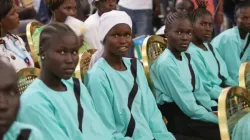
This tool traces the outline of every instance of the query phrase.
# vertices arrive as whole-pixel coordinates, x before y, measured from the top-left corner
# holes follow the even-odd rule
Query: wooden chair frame
[[[153,42],[158,42],[163,44],[167,44],[166,43],[163,37],[155,35],[151,36],[146,37],[144,41],[143,40],[142,51],[142,59],[144,67],[145,72],[148,73],[149,73],[151,64],[150,65],[149,59],[149,55],[148,53],[150,45],[149,47],[149,45]]]
[[[246,62],[242,64],[241,64],[239,72],[239,86],[248,90],[247,88],[247,84],[246,77],[249,72],[250,74],[250,62]]]
[[[223,89],[219,98],[218,107],[218,114],[219,124],[221,139],[224,140],[230,140],[230,136],[229,127],[232,128],[232,126],[234,126],[236,122],[230,122],[230,120],[234,120],[231,118],[235,118],[236,115],[241,113],[242,117],[248,113],[250,111],[249,108],[243,110],[243,112],[239,111],[238,111],[230,116],[228,116],[229,112],[228,111],[228,105],[227,105],[229,97],[236,96],[236,97],[240,97],[249,105],[247,106],[250,107],[250,96],[244,88],[238,87],[231,87]]]
[[[35,31],[36,29],[44,25],[38,22],[30,22],[26,27],[26,34],[29,46],[30,46],[30,50],[33,58],[34,63],[38,63],[38,55],[35,49],[32,37],[32,35]]]

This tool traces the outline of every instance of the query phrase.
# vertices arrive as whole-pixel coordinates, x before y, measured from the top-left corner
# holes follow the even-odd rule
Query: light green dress
[[[234,81],[232,79],[229,75],[228,72],[227,67],[223,59],[221,58],[216,49],[213,49],[213,50],[215,54],[216,58],[214,56],[207,43],[204,43],[204,44],[207,49],[207,51],[205,51],[195,45],[196,44],[190,43],[189,47],[187,51],[192,56],[192,60],[194,64],[197,69],[198,74],[199,72],[199,77],[200,77],[204,88],[209,94],[212,99],[218,99],[219,96],[223,88],[219,85],[223,82],[222,81],[218,76],[218,65],[216,59],[217,59],[220,65],[220,73],[224,78],[225,76],[225,84],[229,86],[237,86],[237,83]]]
[[[250,113],[249,113],[246,115],[238,121],[238,122],[235,126],[232,133],[232,140],[250,140]]]
[[[244,40],[241,39],[239,34],[239,30],[237,26],[236,27],[229,29],[223,32],[213,39],[211,43],[217,50],[222,58],[225,62],[227,66],[229,74],[229,75],[234,81],[238,83],[239,81],[239,73],[240,65],[245,62],[250,60],[250,49],[249,45],[248,47],[244,54],[242,58],[240,60],[240,55],[243,50],[244,46],[245,47],[249,33]]]
[[[129,110],[128,103],[129,94],[134,84],[134,79],[131,72],[131,63],[129,58],[123,58],[123,61],[127,69],[128,70],[122,71],[118,71],[112,68],[107,62],[104,58],[100,58],[94,65],[90,71],[88,71],[84,80],[85,84],[87,87],[92,97],[98,113],[106,126],[113,134],[114,140],[153,140],[154,138],[157,140],[175,140],[174,136],[170,133],[168,131],[163,121],[162,116],[158,108],[153,95],[149,88],[143,68],[140,62],[137,59],[137,76],[136,81],[138,85],[138,91],[133,102],[132,106],[131,111]],[[131,113],[135,121],[135,128],[132,137],[125,137],[126,132],[131,117]]]
[[[25,129],[30,130],[30,134],[28,140],[44,140],[40,131],[34,127],[30,125],[21,123],[19,122],[14,122],[8,131],[4,136],[3,140],[17,140],[18,136],[19,136],[21,131]]]
[[[41,132],[43,134],[44,140],[102,140],[111,140],[112,136],[102,122],[96,111],[92,100],[87,90],[83,84],[80,84],[80,104],[83,108],[82,129],[82,133],[78,127],[79,126],[78,115],[78,105],[76,98],[73,88],[73,79],[66,80],[62,80],[67,89],[67,91],[60,92],[52,90],[45,85],[40,79],[35,79],[32,83],[22,95],[21,100],[22,105],[19,113],[18,120],[25,123],[30,124],[38,128]]]
[[[217,103],[210,98],[209,94],[205,91],[199,78],[197,74],[197,70],[196,70],[192,61],[191,60],[191,65],[194,71],[195,75],[195,79],[196,83],[194,93],[193,88],[191,81],[191,75],[188,64],[188,60],[184,53],[181,53],[182,59],[181,61],[176,59],[169,49],[165,49],[164,51],[157,59],[153,64],[150,69],[150,74],[153,84],[153,90],[156,96],[156,100],[158,104],[162,105],[166,102],[170,103],[175,102],[178,107],[183,111],[183,113],[190,117],[191,119],[204,121],[218,123],[218,119],[216,115],[212,111],[212,107],[217,106]]]

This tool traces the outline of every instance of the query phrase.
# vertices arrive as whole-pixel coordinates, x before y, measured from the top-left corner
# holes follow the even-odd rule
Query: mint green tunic
[[[82,132],[78,129],[79,124],[78,119],[78,106],[76,98],[74,93],[73,86],[73,80],[71,79],[62,81],[67,88],[67,91],[58,92],[51,89],[46,86],[40,79],[33,80],[33,82],[21,96],[21,100],[22,106],[18,118],[19,121],[30,124],[38,128],[41,132],[43,134],[44,140],[102,140],[111,140],[112,136],[102,122],[96,111],[92,100],[87,90],[83,84],[80,85],[81,91],[80,99],[80,103],[83,108]]]
[[[30,125],[21,123],[16,121],[17,122],[14,122],[8,131],[4,136],[3,140],[17,140],[17,139],[20,134],[20,133],[23,129],[27,129],[31,130],[28,140],[44,140],[40,131],[34,127]]]
[[[98,113],[106,126],[113,134],[114,140],[153,140],[154,137],[157,140],[175,140],[174,136],[170,133],[168,131],[163,121],[162,116],[158,108],[153,95],[149,88],[143,68],[140,62],[137,60],[137,76],[136,80],[138,85],[138,91],[133,102],[131,111],[129,110],[128,105],[128,97],[134,83],[134,79],[130,70],[131,64],[129,58],[123,58],[123,61],[127,69],[128,70],[122,71],[118,71],[112,68],[107,62],[104,58],[100,58],[93,66],[90,71],[88,71],[84,80],[85,84],[89,91],[92,97]],[[131,112],[133,116],[135,120],[135,129],[132,138],[125,136],[130,119],[130,118]]]
[[[244,40],[241,39],[239,33],[238,27],[236,25],[236,27],[229,29],[223,32],[213,39],[211,43],[218,51],[220,55],[225,62],[227,66],[229,74],[229,75],[234,81],[238,83],[239,81],[239,73],[240,65],[245,62],[250,60],[250,49],[249,45],[248,47],[244,54],[242,58],[240,60],[240,55],[243,50],[244,46],[245,47],[249,33]]]
[[[192,58],[192,60],[195,66],[200,77],[204,88],[209,94],[212,99],[218,99],[219,96],[223,88],[224,87],[220,87],[220,85],[222,82],[222,81],[218,76],[218,65],[216,59],[217,59],[220,65],[220,73],[224,78],[225,76],[225,84],[229,86],[237,86],[237,83],[234,81],[232,79],[229,75],[228,72],[227,67],[224,61],[220,56],[216,49],[214,48],[213,50],[215,54],[216,58],[215,60],[215,58],[207,43],[204,43],[204,44],[207,49],[207,51],[205,51],[195,45],[196,44],[190,43],[189,47],[187,51],[187,52],[191,54]]]
[[[232,140],[250,140],[250,132],[249,134],[250,130],[250,113],[249,113],[246,115],[238,121],[238,122],[235,126],[232,133]]]
[[[210,122],[218,123],[218,119],[216,115],[212,111],[211,107],[217,106],[217,103],[210,98],[209,94],[205,91],[199,78],[197,74],[197,70],[196,70],[192,61],[191,62],[192,67],[194,71],[196,83],[194,92],[193,92],[193,87],[191,83],[191,74],[188,65],[188,60],[183,52],[181,53],[182,59],[181,61],[176,59],[169,49],[165,49],[164,51],[157,59],[153,64],[150,69],[150,74],[153,84],[153,90],[156,96],[156,100],[159,105],[163,104],[166,102],[170,103],[175,102],[178,107],[188,116],[192,119],[196,120],[200,120]],[[197,104],[196,100],[200,102],[200,104]]]

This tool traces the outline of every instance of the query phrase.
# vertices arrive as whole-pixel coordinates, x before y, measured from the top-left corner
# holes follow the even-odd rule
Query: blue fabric
[[[41,0],[39,10],[37,14],[38,18],[37,16],[38,19],[41,23],[46,24],[50,22],[50,17],[48,13],[48,10],[44,2],[44,0]]]
[[[136,37],[134,36],[148,35],[152,35],[153,30],[152,21],[152,11],[151,9],[141,10],[133,10],[125,8],[120,6],[120,10],[123,11],[124,11],[131,17],[133,24],[133,36]]]

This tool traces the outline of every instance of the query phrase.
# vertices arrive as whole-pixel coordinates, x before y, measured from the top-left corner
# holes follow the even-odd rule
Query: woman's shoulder
[[[29,85],[25,91],[21,96],[21,103],[22,101],[24,106],[26,104],[33,105],[31,104],[36,104],[44,102],[47,102],[48,98],[46,96],[47,94],[46,93],[48,92],[45,87],[44,84],[41,80],[37,78],[38,79],[36,79]]]

